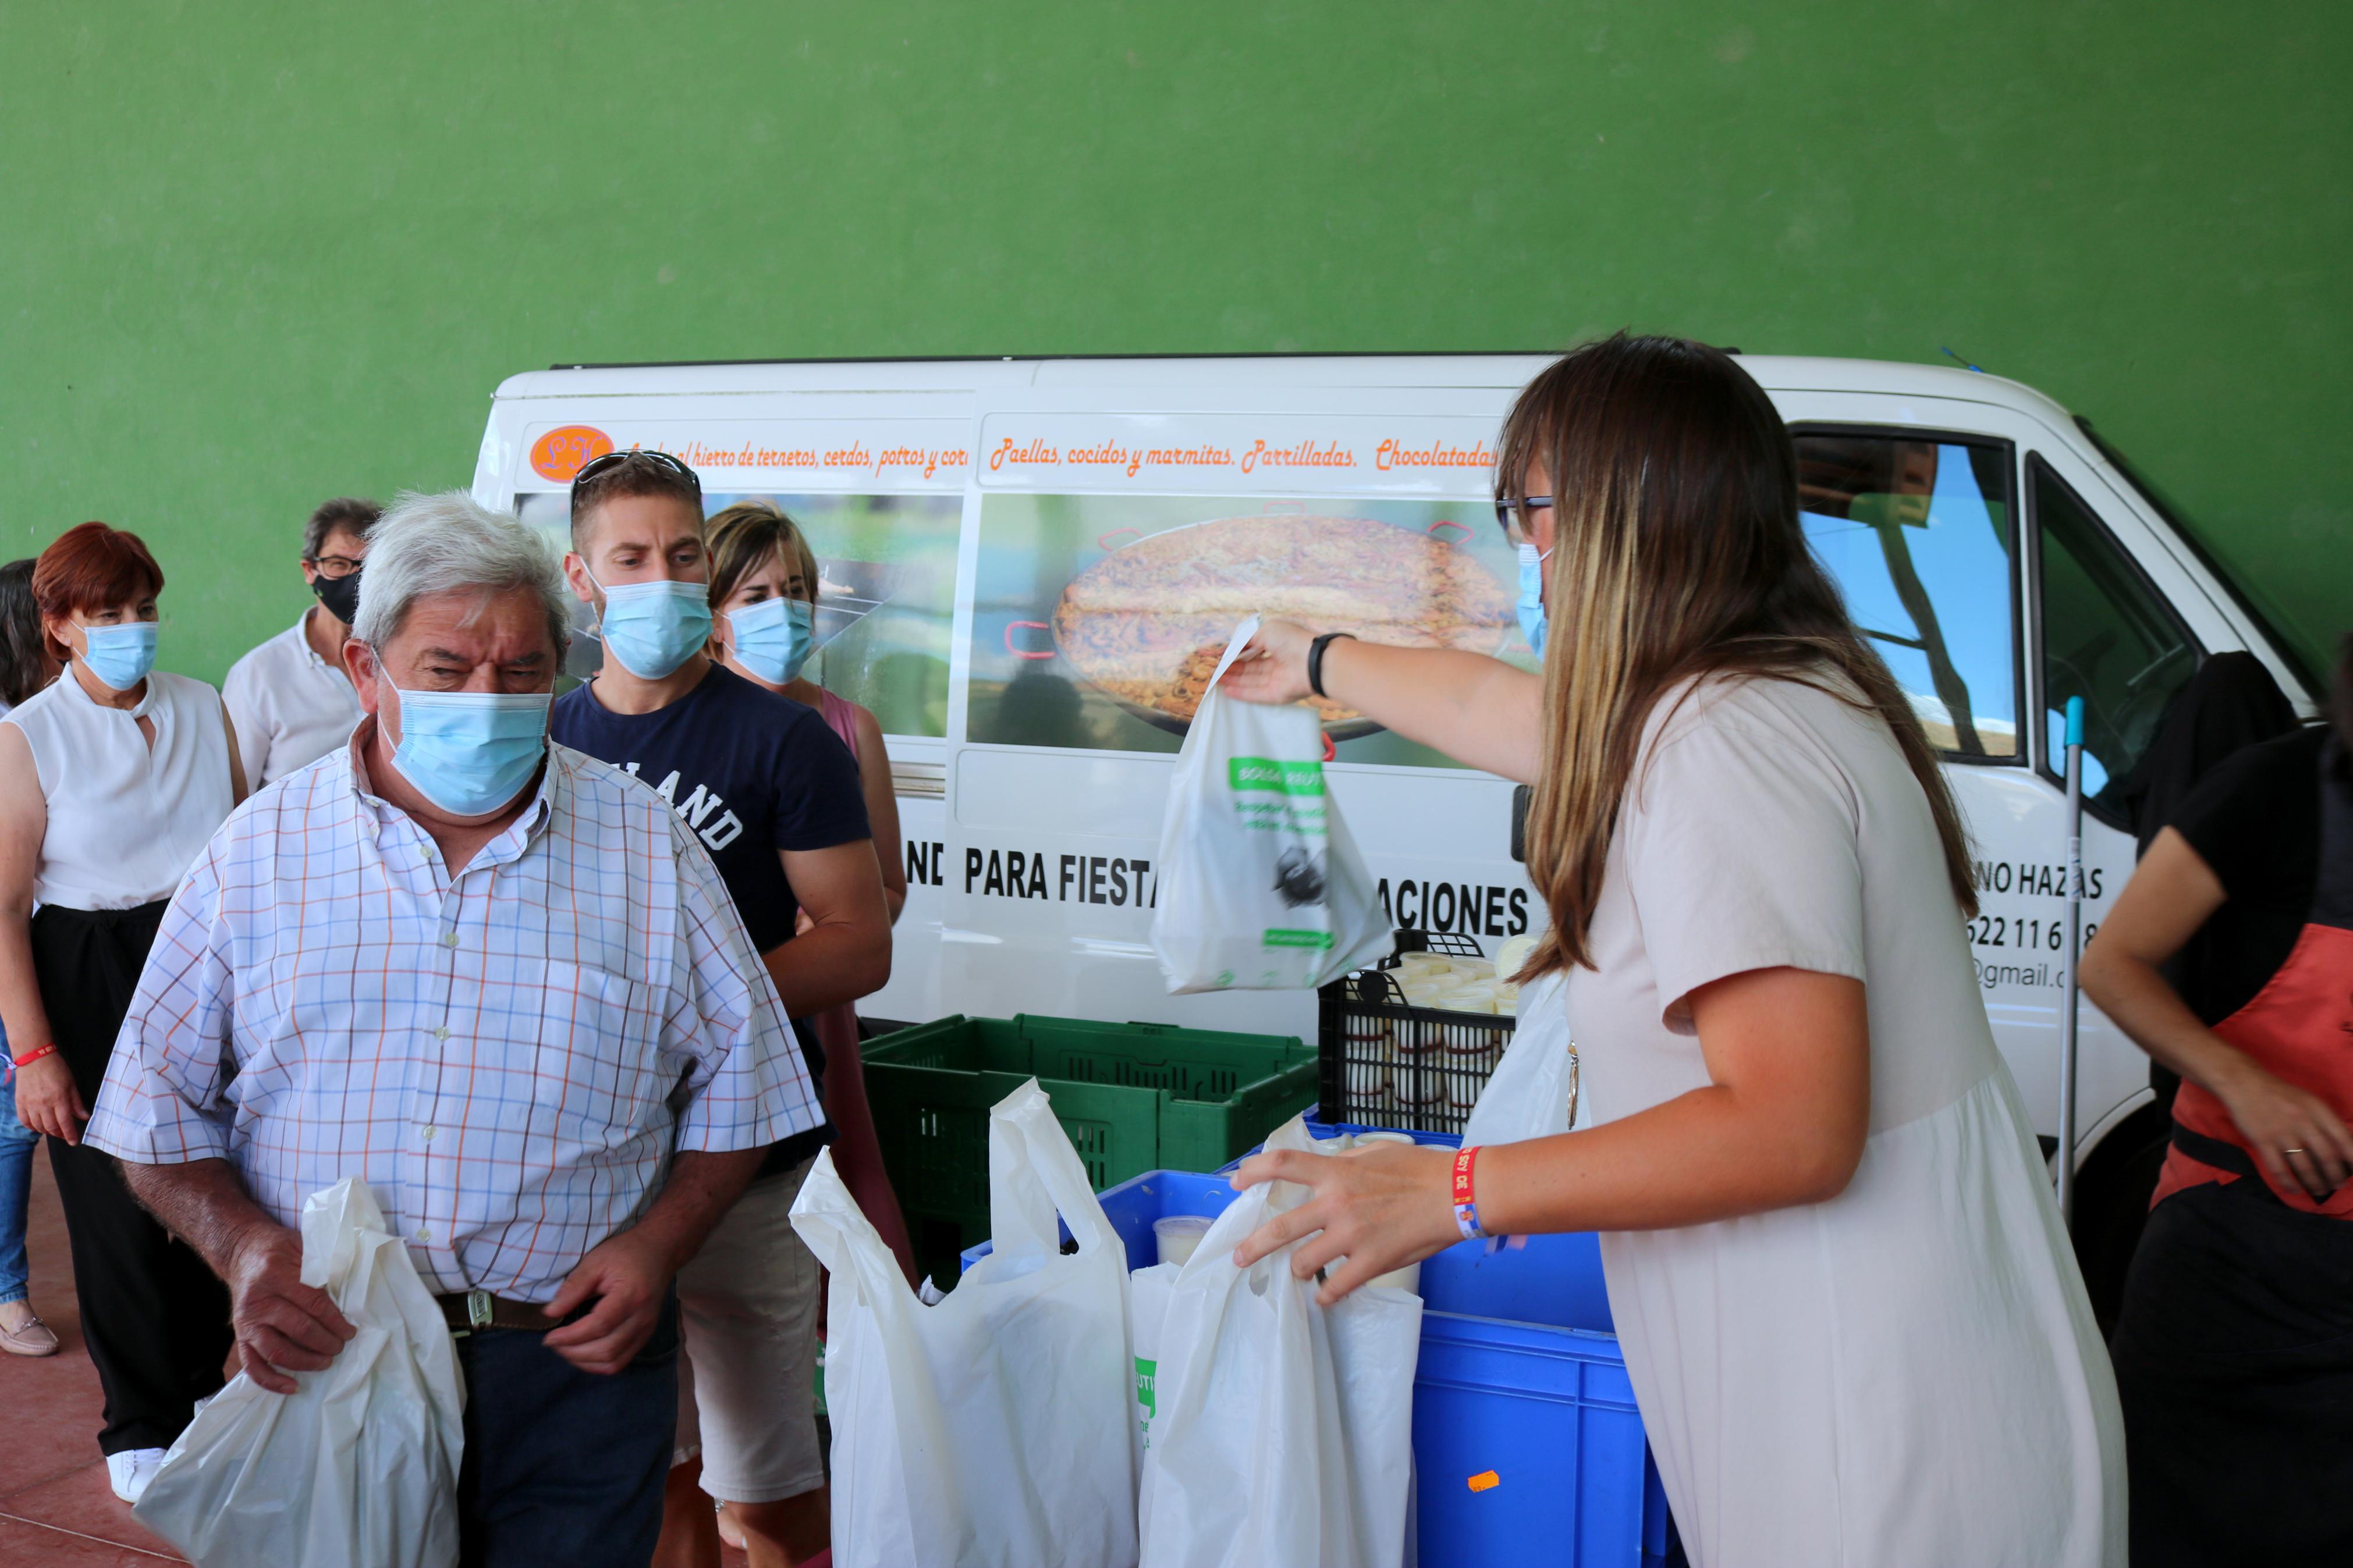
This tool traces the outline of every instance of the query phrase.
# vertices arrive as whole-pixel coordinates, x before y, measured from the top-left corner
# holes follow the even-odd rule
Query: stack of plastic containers
[[[1646,1568],[1669,1561],[1671,1525],[1609,1311],[1596,1237],[1571,1235],[1527,1238],[1523,1244],[1463,1243],[1423,1263],[1419,1291],[1425,1304],[1413,1415],[1419,1561],[1423,1568]],[[1104,1211],[1126,1243],[1131,1268],[1155,1263],[1155,1220],[1179,1215],[1216,1215],[1236,1195],[1226,1175],[1156,1171],[1134,1178],[1101,1194]],[[1318,1138],[1364,1129],[1309,1124]],[[1454,1137],[1421,1132],[1416,1142],[1451,1146]],[[966,1265],[988,1250],[985,1244],[965,1253]]]

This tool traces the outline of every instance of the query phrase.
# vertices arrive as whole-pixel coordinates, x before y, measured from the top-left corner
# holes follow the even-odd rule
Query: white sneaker
[[[106,1457],[111,1488],[118,1500],[136,1505],[165,1458],[168,1450],[162,1448],[145,1448],[119,1452]]]

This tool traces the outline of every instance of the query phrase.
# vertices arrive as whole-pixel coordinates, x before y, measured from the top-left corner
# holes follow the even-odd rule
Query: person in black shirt
[[[2158,836],[2082,959],[2082,990],[2156,1060],[2181,1074],[2169,1148],[2127,1282],[2111,1349],[2126,1421],[2132,1562],[2137,1566],[2353,1561],[2353,638],[2347,638],[2331,700],[2330,721],[2234,753],[2197,786]],[[2161,969],[2190,949],[2169,984]]]
[[[709,850],[765,963],[820,1089],[823,1063],[809,1016],[881,988],[890,974],[891,927],[855,759],[816,711],[749,682],[705,657],[711,625],[700,484],[688,468],[662,453],[618,452],[584,467],[574,480],[568,576],[580,597],[596,606],[605,657],[599,675],[555,701],[552,739],[622,767],[665,797]],[[789,1226],[788,1210],[827,1129],[776,1146],[753,1184],[677,1278],[686,1366],[681,1373],[679,1444],[657,1563],[717,1563],[718,1541],[707,1493],[728,1508],[754,1564],[789,1563],[823,1551],[830,1539],[827,1489],[812,1410],[818,1266]]]

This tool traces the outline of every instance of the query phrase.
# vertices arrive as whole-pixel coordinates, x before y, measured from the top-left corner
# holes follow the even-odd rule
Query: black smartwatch
[[[1322,667],[1327,646],[1336,637],[1350,637],[1353,641],[1353,634],[1343,632],[1327,632],[1315,637],[1310,644],[1306,664],[1308,683],[1312,692],[1316,698],[1329,700],[1323,685]]]

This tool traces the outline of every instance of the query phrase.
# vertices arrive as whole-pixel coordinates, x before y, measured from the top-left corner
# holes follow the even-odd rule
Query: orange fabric
[[[2240,1179],[2239,1174],[2197,1160],[2177,1147],[2169,1147],[2148,1205],[2152,1209],[2177,1192],[2210,1183],[2227,1184]]]
[[[2270,1073],[2326,1100],[2342,1121],[2353,1121],[2353,930],[2315,922],[2306,926],[2287,961],[2251,1002],[2215,1026],[2215,1032]],[[2247,1150],[2266,1184],[2284,1205],[2303,1212],[2353,1219],[2353,1182],[2342,1186],[2325,1203],[2316,1203],[2297,1185],[2274,1180],[2217,1097],[2195,1084],[2183,1082],[2175,1100],[2174,1121],[2185,1130]],[[2153,1204],[2187,1186],[2231,1176],[2173,1148],[2168,1154]]]

